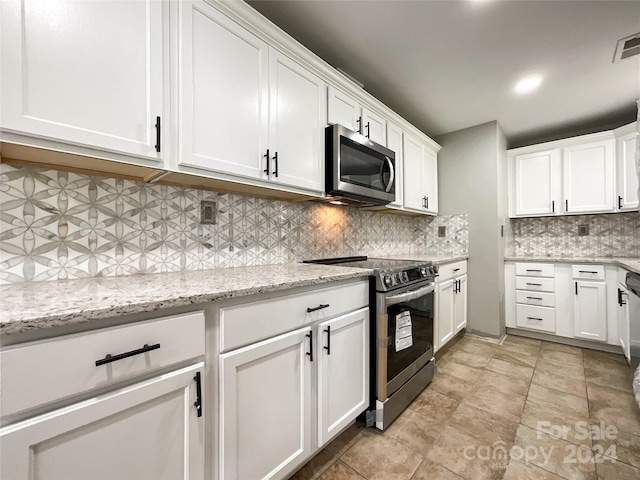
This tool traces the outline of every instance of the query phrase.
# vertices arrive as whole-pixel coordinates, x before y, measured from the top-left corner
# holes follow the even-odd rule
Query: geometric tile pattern
[[[636,212],[623,213],[531,218],[523,218],[511,219],[510,236],[506,254],[518,256],[585,256],[614,257],[640,257],[640,213]],[[579,225],[587,224],[589,228],[589,235],[583,236],[578,235]]]
[[[453,256],[462,255],[468,255],[469,247],[469,223],[467,214],[458,214],[454,215],[444,215],[435,217],[431,217],[431,221],[426,230],[425,241],[425,251],[435,255],[449,255]],[[445,226],[445,237],[438,237],[438,231],[441,226]]]
[[[354,255],[377,255],[424,252],[425,234],[432,217],[414,217],[372,212],[311,202],[295,203],[193,189],[151,184],[44,169],[38,169],[0,164],[0,283],[7,283],[206,269],[210,268],[289,263],[311,258]],[[217,202],[217,224],[200,225],[200,203],[203,199]]]

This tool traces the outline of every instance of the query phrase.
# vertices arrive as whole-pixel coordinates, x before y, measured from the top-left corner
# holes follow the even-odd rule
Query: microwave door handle
[[[389,193],[392,187],[393,187],[395,174],[393,162],[388,158],[390,157],[385,156],[385,160],[389,167],[390,174],[390,178],[388,183],[385,187],[385,192]],[[384,178],[382,175],[382,177],[384,183]]]
[[[385,305],[388,306],[416,299],[435,291],[435,283],[432,283],[427,286],[414,290],[400,294],[385,297]]]

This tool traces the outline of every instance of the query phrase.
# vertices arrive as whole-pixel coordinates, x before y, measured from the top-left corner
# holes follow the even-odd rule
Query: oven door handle
[[[385,305],[387,306],[413,300],[433,292],[435,291],[435,283],[432,283],[427,286],[418,289],[395,295],[386,297],[385,300]]]
[[[390,173],[390,177],[389,181],[386,186],[384,183],[384,176],[383,172],[384,168],[384,163],[383,165],[380,172],[381,178],[383,184],[385,187],[385,192],[387,192],[388,193],[391,189],[393,185],[395,177],[394,165],[393,164],[389,157],[385,156],[385,161],[389,168]]]

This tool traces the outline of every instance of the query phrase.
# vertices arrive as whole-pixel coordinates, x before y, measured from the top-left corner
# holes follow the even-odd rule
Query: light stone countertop
[[[95,320],[209,302],[222,299],[276,291],[354,278],[370,276],[374,271],[368,269],[310,264],[294,263],[275,265],[226,268],[193,271],[140,275],[23,283],[0,286],[0,335],[7,335],[36,330],[89,322]]]
[[[469,258],[469,255],[435,255],[427,253],[410,253],[408,254],[385,255],[384,258],[399,260],[408,260],[427,261],[431,261],[435,265],[440,265],[457,261],[466,260]]]
[[[535,257],[513,256],[507,256],[504,261],[525,262],[536,262],[561,263],[584,264],[611,264],[620,266],[635,273],[640,274],[640,258],[614,257],[573,257],[569,256],[559,257]]]

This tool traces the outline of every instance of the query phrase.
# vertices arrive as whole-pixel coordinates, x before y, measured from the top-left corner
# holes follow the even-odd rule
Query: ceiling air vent
[[[640,32],[633,35],[619,40],[617,44],[613,62],[617,62],[636,55],[640,54]]]

